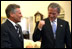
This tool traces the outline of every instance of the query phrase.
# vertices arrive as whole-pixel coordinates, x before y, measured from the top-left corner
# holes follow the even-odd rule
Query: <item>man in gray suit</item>
[[[68,22],[64,20],[62,20],[56,17],[59,15],[60,11],[60,5],[59,5],[56,3],[51,3],[48,7],[48,18],[45,19],[38,22],[37,23],[34,31],[33,38],[34,41],[37,41],[41,39],[41,48],[65,48],[65,43],[66,45],[67,48],[71,48],[71,38],[69,26]]]
[[[21,28],[19,24],[16,24],[21,21],[21,19],[22,15],[20,10],[20,6],[15,4],[11,4],[9,5],[8,5],[5,11],[8,19],[7,18],[6,22],[1,25],[1,48],[23,48],[23,36]]]

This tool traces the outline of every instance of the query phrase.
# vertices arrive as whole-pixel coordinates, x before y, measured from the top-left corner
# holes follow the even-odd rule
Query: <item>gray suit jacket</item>
[[[41,48],[65,48],[65,43],[67,47],[67,48],[71,48],[71,37],[70,33],[69,26],[68,22],[60,19],[57,19],[57,26],[56,35],[56,39],[54,39],[54,37],[51,24],[49,20],[49,18],[46,18],[45,20],[44,18],[45,24],[42,29],[42,31],[39,30],[38,27],[37,27],[39,22],[37,22],[34,32],[33,36],[33,40],[36,41],[41,40],[39,39],[43,40],[41,42]]]
[[[8,20],[7,19],[5,23],[1,25],[1,48],[23,48],[23,37],[21,27],[19,25],[20,29],[20,32],[22,36],[22,40],[20,37],[19,39],[19,36],[11,22]]]

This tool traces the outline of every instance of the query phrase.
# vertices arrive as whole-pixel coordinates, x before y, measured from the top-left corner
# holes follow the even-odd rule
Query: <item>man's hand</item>
[[[42,29],[42,28],[45,24],[45,22],[46,21],[43,20],[39,21],[38,28],[38,29]]]

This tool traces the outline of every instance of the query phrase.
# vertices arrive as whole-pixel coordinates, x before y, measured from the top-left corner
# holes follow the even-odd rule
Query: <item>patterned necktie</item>
[[[52,26],[54,37],[56,40],[56,25],[54,20],[52,23]]]
[[[23,44],[23,37],[21,28],[18,23],[15,27],[16,27],[16,30],[18,34],[19,38],[22,42]]]
[[[18,25],[15,25],[17,33],[18,33],[19,37],[21,36],[20,31],[18,30],[20,30]]]

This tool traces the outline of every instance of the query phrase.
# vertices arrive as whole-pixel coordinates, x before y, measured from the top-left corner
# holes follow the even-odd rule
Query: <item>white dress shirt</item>
[[[8,19],[13,25],[15,28],[16,30],[16,27],[15,27],[17,24],[11,20],[9,19]]]
[[[57,17],[54,21],[55,25],[56,23],[56,29],[57,27]],[[52,26],[52,22],[50,20],[50,22]]]

